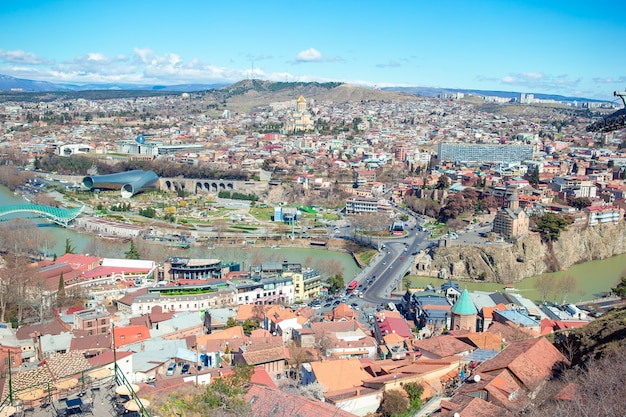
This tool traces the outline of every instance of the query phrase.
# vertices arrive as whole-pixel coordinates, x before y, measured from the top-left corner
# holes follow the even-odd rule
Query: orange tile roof
[[[493,318],[493,312],[494,310],[498,310],[502,311],[507,310],[507,308],[504,304],[500,303],[495,306],[489,307],[486,306],[482,308],[482,314],[483,318]]]
[[[328,393],[350,389],[361,386],[364,380],[372,378],[368,373],[364,371],[359,360],[354,358],[349,359],[328,360],[320,362],[312,362],[311,365],[313,372],[318,382],[323,385]]]
[[[197,336],[196,339],[198,346],[205,345],[207,341],[212,340],[221,340],[236,339],[238,338],[243,339],[245,335],[242,326],[236,326],[228,328],[221,330],[212,332],[211,334],[201,335]]]

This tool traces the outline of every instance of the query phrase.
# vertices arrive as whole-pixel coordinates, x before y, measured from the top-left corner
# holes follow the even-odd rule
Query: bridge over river
[[[76,218],[78,217],[84,208],[84,206],[71,209],[60,208],[42,205],[30,204],[21,204],[19,205],[0,206],[0,218],[13,213],[33,213],[40,217],[43,217],[61,226],[66,227]]]

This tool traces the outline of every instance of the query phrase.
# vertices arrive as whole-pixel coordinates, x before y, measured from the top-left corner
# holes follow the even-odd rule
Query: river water
[[[310,263],[311,267],[319,266],[320,262],[334,260],[338,262],[346,280],[350,280],[361,270],[350,254],[314,248],[282,248],[278,249],[266,248],[217,248],[213,249],[194,247],[185,250],[165,247],[159,244],[151,244],[142,242],[142,247],[152,254],[155,261],[160,262],[171,256],[221,259],[226,262],[240,263],[243,269],[247,269],[251,265],[266,261],[282,261],[299,262],[305,264]],[[70,239],[71,245],[77,253],[91,252],[100,256],[113,257],[124,257],[124,252],[128,250],[129,244],[122,244],[118,242],[108,241],[88,234],[80,233],[73,229],[60,227],[45,219],[35,218],[29,213],[7,215],[0,218],[2,222],[15,217],[27,218],[34,222],[42,231],[53,236],[55,240],[54,246],[46,251],[50,254],[54,253],[59,256],[65,253],[66,239]],[[24,198],[11,192],[8,188],[0,185],[0,206],[4,206],[29,203]]]
[[[350,254],[331,251],[323,249],[293,248],[284,247],[279,249],[265,248],[217,248],[213,249],[194,247],[185,250],[168,248],[155,244],[146,244],[153,259],[159,262],[171,256],[221,259],[226,262],[240,263],[245,271],[250,265],[266,261],[283,261],[300,262],[316,268],[321,261],[336,260],[341,266],[346,282],[352,279],[360,270]],[[557,279],[564,275],[573,276],[578,283],[577,287],[568,293],[566,297],[568,302],[578,302],[591,300],[597,298],[617,283],[621,275],[626,269],[626,253],[608,259],[589,262],[573,266],[566,270],[546,275]],[[47,233],[55,237],[56,243],[49,253],[64,254],[66,239],[70,239],[76,253],[84,253],[89,250],[101,256],[114,257],[124,257],[124,251],[128,250],[128,245],[117,242],[103,241],[99,238],[55,225],[44,219],[32,218],[30,214],[3,216],[2,221],[12,217],[28,217]],[[540,300],[539,292],[534,289],[534,285],[539,276],[535,276],[515,284],[515,291],[519,291],[523,296],[535,300]],[[22,197],[13,193],[4,186],[0,186],[0,206],[28,203]],[[502,291],[502,284],[488,283],[460,283],[469,290]],[[439,285],[444,281],[428,277],[415,277],[412,281],[412,285],[423,286],[428,284]],[[549,297],[549,301],[560,301],[561,296],[555,294]]]

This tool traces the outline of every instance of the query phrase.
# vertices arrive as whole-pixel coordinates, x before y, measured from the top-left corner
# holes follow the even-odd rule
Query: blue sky
[[[421,86],[546,93],[614,100],[613,91],[626,89],[626,1],[446,1],[398,0],[385,2],[341,0],[293,1],[179,0],[175,1],[143,0],[0,0],[0,74],[43,81],[81,83],[108,82],[158,84],[205,83],[231,83],[250,77],[278,81],[338,81],[368,86]]]

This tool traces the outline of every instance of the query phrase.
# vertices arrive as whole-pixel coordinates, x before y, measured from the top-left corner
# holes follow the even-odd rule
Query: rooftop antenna
[[[626,98],[625,100],[626,95],[626,91],[622,92],[618,91],[614,91],[614,96],[616,97],[620,97],[623,103],[624,107],[626,107]]]

